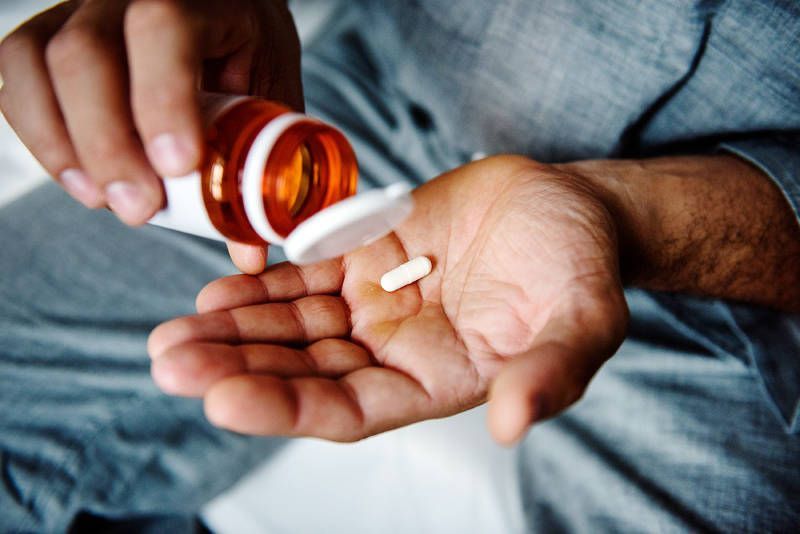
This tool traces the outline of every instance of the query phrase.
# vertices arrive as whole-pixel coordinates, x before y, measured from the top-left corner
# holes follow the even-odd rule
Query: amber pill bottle
[[[154,224],[207,237],[261,245],[268,243],[281,245],[295,228],[321,210],[355,194],[358,172],[356,157],[345,136],[333,127],[313,118],[293,111],[278,103],[255,98],[202,94],[201,99],[206,124],[204,153],[201,167],[191,176],[164,178],[166,205],[150,222]]]

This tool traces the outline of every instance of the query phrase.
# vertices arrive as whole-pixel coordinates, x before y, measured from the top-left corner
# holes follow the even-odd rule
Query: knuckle
[[[29,54],[40,46],[39,41],[35,35],[23,28],[16,31],[4,38],[0,44],[0,69],[19,61],[23,57]]]
[[[26,124],[24,114],[12,113],[15,109],[12,104],[13,100],[8,95],[7,91],[0,91],[0,110],[10,126],[16,131],[22,143],[45,169],[55,177],[67,167],[72,158],[72,151],[70,143],[46,128],[31,128]]]
[[[54,175],[58,175],[67,165],[70,160],[70,147],[52,136],[34,135],[27,144],[31,152],[43,166]]]
[[[46,46],[45,55],[48,66],[51,70],[58,71],[68,70],[83,62],[90,52],[103,47],[98,33],[90,27],[82,25],[68,28],[64,28],[55,35]]]
[[[145,114],[155,119],[161,119],[167,115],[173,115],[187,108],[187,103],[193,103],[195,98],[193,81],[187,80],[181,84],[183,77],[177,73],[172,79],[165,83],[158,85],[149,84],[145,87],[134,87],[133,92],[133,104],[139,114]]]
[[[113,180],[121,178],[130,174],[129,145],[110,135],[104,135],[100,133],[83,142],[79,147],[82,162],[91,170],[96,182],[100,185],[105,184]]]
[[[338,316],[345,313],[345,305],[336,297],[327,296],[329,297],[327,298],[320,299],[316,305],[319,307],[312,312],[333,316]]]
[[[185,16],[183,10],[175,0],[137,0],[130,5],[125,15],[125,27],[127,32],[133,36],[163,31],[169,28],[179,27],[184,21]]]

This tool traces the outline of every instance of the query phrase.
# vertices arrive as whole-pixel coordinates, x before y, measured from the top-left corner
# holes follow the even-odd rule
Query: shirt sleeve
[[[737,155],[760,169],[773,180],[783,193],[791,206],[800,225],[800,133],[776,135],[768,138],[761,138],[724,142],[719,145],[719,150]]]
[[[730,317],[750,361],[758,372],[760,381],[772,407],[782,420],[788,432],[793,433],[800,431],[800,315],[782,313],[767,309],[735,304],[727,304]],[[774,181],[786,198],[800,225],[800,133],[790,133],[758,138],[725,142],[719,145],[719,150],[737,155],[759,168]],[[800,265],[786,265],[787,269],[800,269]]]

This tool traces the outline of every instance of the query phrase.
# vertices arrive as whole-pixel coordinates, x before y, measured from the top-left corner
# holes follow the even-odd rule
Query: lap
[[[73,516],[81,510],[105,516],[191,513],[234,481],[280,442],[240,436],[213,428],[204,420],[201,401],[168,397],[156,389],[149,376],[149,360],[145,347],[147,335],[158,322],[193,311],[194,296],[205,283],[232,270],[223,245],[156,228],[127,229],[109,213],[91,212],[74,203],[54,185],[47,184],[0,210],[0,250],[0,426],[0,450],[4,482],[0,491],[0,530],[65,530]]]
[[[798,523],[800,507],[795,498],[800,492],[800,442],[789,434],[769,403],[747,358],[712,353],[677,330],[650,294],[628,292],[633,324],[629,338],[593,381],[584,399],[562,416],[534,427],[521,446],[507,455],[491,443],[486,430],[484,409],[412,426],[347,446],[310,441],[297,445],[208,508],[206,517],[222,531],[247,530],[248,525],[268,524],[280,531],[315,532],[329,524],[345,525],[349,532],[536,532],[683,532],[706,531],[785,532]],[[357,502],[351,497],[365,488]],[[316,513],[302,514],[311,505]],[[321,476],[331,483],[316,484]],[[247,518],[235,522],[225,517]]]
[[[612,531],[787,531],[800,522],[800,437],[789,434],[767,401],[750,361],[711,354],[673,330],[661,318],[658,309],[645,293],[630,293],[629,297],[634,334],[638,324],[646,323],[647,330],[627,340],[615,357],[602,369],[579,404],[559,418],[533,429],[520,451],[521,494],[532,530],[581,532]]]

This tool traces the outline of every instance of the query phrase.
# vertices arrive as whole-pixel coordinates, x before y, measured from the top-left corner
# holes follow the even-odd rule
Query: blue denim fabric
[[[635,157],[728,150],[762,168],[784,192],[800,222],[800,3],[795,1],[693,0],[662,2],[655,0],[572,0],[559,2],[508,0],[488,3],[464,1],[428,0],[374,2],[364,0],[364,10],[371,23],[361,26],[367,46],[388,90],[431,111],[437,143],[466,160],[472,152],[523,154],[547,162],[610,157]],[[687,326],[706,336],[713,321],[721,338],[741,339],[737,355],[753,359],[776,412],[789,430],[798,431],[800,408],[800,339],[800,317],[739,308],[735,314],[723,304],[708,304],[702,312],[686,318]],[[680,299],[666,306],[677,317],[686,316]],[[708,322],[706,315],[719,316]]]
[[[797,134],[800,129],[800,7],[794,2],[692,1],[530,1],[346,1],[324,32],[308,45],[303,72],[310,112],[340,126],[353,142],[360,159],[363,188],[403,179],[420,182],[468,161],[474,152],[516,152],[546,161],[683,152],[733,151],[764,169],[780,186],[796,211],[800,200]],[[149,329],[163,319],[192,311],[193,297],[204,282],[231,270],[221,247],[155,228],[128,230],[108,215],[83,211],[50,185],[0,210],[0,486],[0,531],[63,531],[79,510],[111,517],[190,514],[283,442],[242,437],[209,427],[197,401],[165,397],[150,382],[144,344]],[[634,291],[627,293],[632,314],[630,338],[594,380],[584,400],[566,414],[533,430],[519,451],[520,485],[530,531],[709,530],[788,531],[800,521],[800,439],[796,434],[800,359],[799,318],[729,303]]]
[[[800,520],[800,438],[788,433],[764,398],[764,390],[751,361],[727,350],[742,342],[734,337],[719,344],[713,339],[718,333],[687,328],[681,317],[673,316],[674,307],[659,296],[635,290],[625,293],[633,316],[628,339],[592,382],[584,398],[560,418],[535,427],[526,438],[519,457],[521,499],[524,504],[529,532],[794,532]],[[717,326],[722,313],[702,314],[717,307],[709,302],[685,302],[684,311]]]
[[[789,431],[797,433],[800,429],[800,350],[800,318],[796,315],[780,314],[772,311],[742,306],[732,306],[730,314],[740,334],[745,340],[747,352],[759,371],[765,391],[774,404]],[[791,135],[787,134],[723,143],[720,148],[738,155],[759,167],[773,179],[783,192],[788,202],[800,221],[800,134]],[[788,269],[800,269],[799,265],[788,265]]]
[[[0,532],[64,532],[76,514],[83,511],[106,517],[193,514],[212,496],[226,488],[279,445],[281,440],[247,438],[216,429],[204,420],[201,402],[164,396],[151,381],[145,345],[148,332],[162,320],[193,312],[193,297],[206,282],[233,271],[223,245],[150,227],[136,230],[122,226],[110,213],[89,212],[67,197],[56,185],[48,184],[0,211],[3,252],[0,256],[0,469]]]

